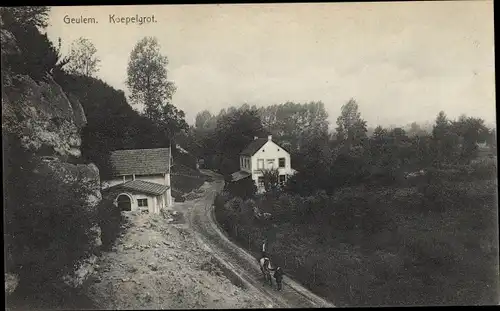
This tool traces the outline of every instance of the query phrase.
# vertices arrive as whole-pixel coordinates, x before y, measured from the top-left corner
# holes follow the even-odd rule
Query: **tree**
[[[72,43],[69,55],[68,72],[73,74],[86,76],[90,77],[95,75],[99,71],[98,67],[100,60],[96,55],[97,50],[93,44],[88,38],[81,37]]]
[[[1,27],[12,34],[14,39],[6,34],[4,41],[4,32],[2,32],[2,80],[4,84],[8,84],[10,77],[16,74],[27,75],[36,81],[41,81],[46,78],[47,74],[60,70],[67,63],[67,59],[62,58],[60,52],[60,40],[58,49],[48,38],[46,33],[43,35],[37,27],[45,25],[47,15],[50,10],[46,7],[42,7],[30,8],[20,7],[16,8],[1,8]],[[4,54],[4,44],[10,47],[10,52]]]
[[[171,138],[174,134],[183,129],[187,130],[188,126],[184,119],[184,112],[171,104],[172,97],[176,90],[175,84],[167,79],[167,72],[168,58],[160,53],[160,47],[155,37],[144,37],[135,46],[130,55],[129,63],[127,69],[127,79],[126,83],[131,93],[130,99],[133,104],[143,105],[144,109],[144,115],[158,125],[164,128],[166,134]]]
[[[309,140],[311,136],[318,135],[322,135],[328,132],[328,115],[322,102],[311,102],[302,104],[298,103],[288,102],[284,104],[258,108],[258,113],[264,127],[268,131],[284,146],[289,146],[289,151],[293,153],[303,148],[305,143]]]
[[[387,136],[388,135],[388,131],[381,126],[380,125],[376,127],[373,132],[373,138],[377,139],[381,139]]]
[[[261,172],[263,177],[264,183],[264,187],[266,192],[270,192],[275,191],[278,189],[279,185],[279,173],[278,169],[262,169]]]
[[[418,123],[414,122],[413,121],[410,125],[410,129],[408,131],[408,135],[409,137],[418,136],[423,136],[427,135],[427,133]]]
[[[218,120],[216,129],[208,141],[211,145],[207,144],[207,148],[211,149],[215,155],[219,155],[219,159],[214,166],[220,168],[222,174],[231,174],[239,169],[239,153],[257,136],[261,137],[267,134],[262,125],[256,110],[237,110],[223,116]]]
[[[457,158],[457,152],[459,136],[452,130],[452,123],[448,119],[444,111],[440,111],[436,119],[432,132],[433,143],[432,144],[435,156],[434,166],[435,165],[439,166],[443,163],[447,163],[454,162]]]
[[[36,27],[45,28],[48,26],[48,16],[51,9],[47,6],[21,6],[19,7],[4,7],[0,8],[2,17],[3,20],[4,16],[4,13],[8,13],[20,24],[27,25],[31,25]]]
[[[366,137],[367,128],[366,127],[366,121],[362,119],[358,110],[358,105],[354,99],[350,99],[347,103],[342,106],[340,115],[337,119],[337,139],[345,144],[349,148],[352,146],[359,145],[362,139]]]
[[[489,129],[484,125],[484,120],[479,118],[469,117],[461,114],[457,121],[451,122],[451,131],[456,135],[460,137],[460,160],[463,162],[468,162],[476,156],[478,148],[477,145],[478,142],[485,142],[488,138],[489,133]]]
[[[207,130],[211,130],[215,129],[216,124],[217,120],[215,115],[214,117],[208,110],[203,110],[196,115],[195,122],[195,128],[198,130],[203,130],[203,131]]]

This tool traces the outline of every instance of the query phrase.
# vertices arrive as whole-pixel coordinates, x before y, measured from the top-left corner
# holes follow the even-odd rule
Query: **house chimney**
[[[268,141],[271,141],[272,139],[272,135],[268,135]]]
[[[254,140],[257,140],[258,138],[258,136],[254,136]]]

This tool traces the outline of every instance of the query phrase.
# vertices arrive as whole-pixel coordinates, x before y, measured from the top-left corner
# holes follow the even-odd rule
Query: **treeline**
[[[325,190],[328,194],[341,187],[359,184],[393,184],[402,182],[407,174],[427,168],[440,168],[448,165],[466,165],[478,155],[478,143],[484,142],[491,146],[496,145],[496,129],[489,129],[482,119],[463,115],[456,120],[449,120],[443,111],[438,114],[431,132],[427,131],[414,122],[407,131],[400,127],[388,128],[377,126],[369,137],[366,121],[362,117],[355,100],[351,99],[341,109],[334,132],[329,129],[328,116],[322,102],[314,102],[302,104],[288,102],[284,104],[258,108],[254,106],[244,105],[221,110],[216,116],[207,111],[201,112],[197,115],[195,125],[190,127],[188,134],[182,138],[198,156],[204,159],[207,166],[218,170],[225,176],[239,170],[239,153],[252,141],[254,136],[263,137],[271,133],[275,141],[291,153],[293,168],[300,172],[288,183],[288,188],[291,192],[309,195],[319,190]]]

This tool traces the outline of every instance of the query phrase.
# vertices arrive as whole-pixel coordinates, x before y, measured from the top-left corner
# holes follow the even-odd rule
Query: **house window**
[[[148,205],[147,199],[140,199],[136,200],[138,201],[138,207],[147,207]]]
[[[279,166],[280,168],[284,168],[285,166],[285,162],[286,162],[285,158],[279,158]]]
[[[263,186],[264,188],[264,178],[265,177],[262,176],[258,177],[258,186],[262,188]]]
[[[268,168],[273,169],[274,167],[275,160],[273,159],[269,159],[268,158],[267,163]]]
[[[283,186],[285,184],[286,180],[286,176],[284,175],[279,175],[279,184]]]
[[[257,164],[257,168],[260,169],[264,169],[264,160],[262,159],[258,159]]]
[[[250,159],[245,159],[246,161],[246,167],[249,168],[250,168]]]

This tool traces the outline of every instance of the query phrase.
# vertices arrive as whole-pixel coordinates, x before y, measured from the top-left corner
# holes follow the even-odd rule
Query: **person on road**
[[[266,258],[268,257],[267,250],[267,242],[265,239],[264,241],[261,248],[261,254],[262,254],[261,258]]]
[[[282,268],[278,266],[275,270],[274,277],[276,281],[278,291],[282,289],[282,282],[284,273],[283,272]]]

